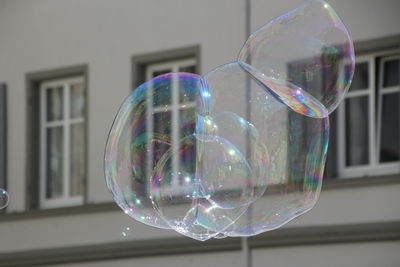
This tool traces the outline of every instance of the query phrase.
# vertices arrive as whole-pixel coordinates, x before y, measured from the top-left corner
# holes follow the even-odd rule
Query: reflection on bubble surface
[[[335,109],[341,101],[349,88],[354,71],[355,62],[353,44],[345,27],[336,13],[328,3],[318,0],[311,0],[306,2],[301,6],[273,20],[256,31],[249,37],[239,54],[238,61],[248,64],[263,78],[267,85],[280,96],[284,98],[284,102],[295,111],[308,116],[317,117],[325,117]]]
[[[240,52],[238,61],[218,67],[202,77],[194,74],[176,73],[161,75],[141,85],[125,100],[116,117],[108,138],[105,155],[105,171],[107,184],[117,204],[131,217],[146,224],[161,228],[172,229],[182,234],[198,240],[231,236],[249,236],[275,229],[312,208],[318,199],[322,184],[322,178],[328,144],[329,126],[328,116],[342,100],[350,84],[354,69],[354,55],[352,43],[345,28],[331,7],[326,2],[313,0],[274,20],[251,35]]]
[[[7,191],[1,188],[0,189],[0,209],[3,209],[8,206],[9,202],[9,195]]]
[[[329,127],[327,118],[314,118],[302,115],[294,111],[245,71],[239,63],[232,63],[220,67],[204,76],[210,89],[211,97],[214,101],[210,109],[210,115],[219,114],[233,110],[242,117],[258,131],[258,142],[266,147],[264,153],[268,153],[267,160],[261,161],[256,160],[254,165],[261,166],[269,173],[266,190],[261,192],[263,196],[251,204],[243,215],[223,233],[229,236],[241,236],[252,235],[279,227],[295,217],[312,208],[316,201],[322,184],[322,176],[327,148]],[[237,138],[239,130],[230,129],[224,133],[228,140]],[[246,155],[252,155],[256,146],[247,146]],[[243,139],[247,142],[251,139],[247,137]],[[263,165],[259,162],[269,162]]]

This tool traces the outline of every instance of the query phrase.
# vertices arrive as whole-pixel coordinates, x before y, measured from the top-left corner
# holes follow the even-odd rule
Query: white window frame
[[[172,101],[171,105],[155,107],[153,107],[152,92],[151,87],[147,92],[147,108],[148,112],[146,114],[147,127],[148,131],[152,132],[154,128],[154,124],[153,117],[155,113],[171,112],[172,127],[171,132],[171,140],[173,156],[172,161],[173,174],[175,174],[173,178],[170,194],[176,195],[181,194],[180,182],[177,175],[179,168],[179,158],[175,155],[178,155],[179,129],[179,114],[181,110],[189,109],[195,107],[195,102],[179,103],[179,92],[175,89],[179,87],[173,85],[176,81],[173,75],[172,97]],[[191,66],[196,66],[196,58],[187,58],[189,59],[175,60],[166,62],[149,64],[146,69],[146,81],[152,80],[154,72],[168,69],[175,73],[179,72],[179,68]],[[147,155],[147,174],[152,173],[153,155],[153,146],[150,139],[147,143],[148,150]]]
[[[83,76],[77,76],[75,77],[67,78],[45,81],[41,83],[39,88],[40,92],[40,145],[40,167],[39,184],[40,192],[39,194],[40,208],[54,208],[58,207],[82,205],[84,201],[84,196],[70,196],[70,150],[70,129],[72,124],[85,123],[85,117],[75,118],[70,118],[70,95],[71,85],[80,83],[85,85]],[[46,162],[47,145],[46,134],[47,127],[54,127],[57,126],[63,126],[63,193],[61,197],[48,199],[46,197],[46,177],[47,173]],[[48,122],[46,116],[47,115],[46,94],[47,90],[53,90],[58,87],[62,87],[63,99],[63,119]]]
[[[339,170],[339,178],[350,178],[400,173],[400,166],[399,162],[383,163],[379,163],[379,157],[378,153],[379,149],[380,120],[381,112],[381,101],[379,98],[378,112],[376,112],[376,90],[378,90],[380,99],[382,94],[383,74],[383,62],[387,60],[385,56],[393,55],[394,53],[397,58],[400,51],[396,50],[392,50],[356,57],[356,64],[366,62],[369,64],[368,88],[354,91],[353,92],[349,91],[343,102],[338,109],[338,125],[337,129],[338,143],[338,148],[337,159]],[[363,96],[368,96],[368,101],[369,139],[369,164],[357,166],[346,166],[346,128],[345,117],[346,99],[353,98]],[[376,88],[375,59],[379,57],[383,57],[380,63],[379,84],[380,88]],[[400,90],[400,88],[392,90]]]
[[[400,93],[400,85],[388,87],[384,87],[383,83],[384,67],[384,63],[391,60],[396,59],[400,61],[400,54],[391,56],[383,57],[380,62],[379,74],[378,97],[378,117],[377,140],[377,162],[381,161],[380,160],[380,148],[381,134],[382,128],[381,130],[382,105],[383,95],[395,93]],[[389,172],[396,173],[400,172],[400,166],[399,162],[389,162],[387,163],[379,163],[379,165],[389,171]],[[399,74],[400,76],[400,71]]]

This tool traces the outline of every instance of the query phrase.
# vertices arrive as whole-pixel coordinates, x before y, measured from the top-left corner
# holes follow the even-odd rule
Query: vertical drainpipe
[[[248,239],[247,237],[243,237],[241,238],[242,258],[242,266],[245,267],[251,267],[252,263],[251,252],[248,245]],[[251,0],[244,0],[245,2],[245,40],[249,37],[251,29]],[[247,121],[251,121],[251,108],[249,104],[250,96],[251,98],[250,91],[251,82],[250,77],[246,83],[247,90],[246,91],[246,117]],[[247,158],[249,159],[251,154],[249,150],[250,150],[249,136],[248,138],[247,136],[247,149],[246,147],[247,155],[246,159]],[[248,213],[251,214],[251,211]]]

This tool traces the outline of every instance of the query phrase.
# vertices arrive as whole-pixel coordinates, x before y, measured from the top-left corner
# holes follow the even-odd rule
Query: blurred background
[[[356,56],[356,71],[349,94],[331,118],[331,137],[323,190],[319,201],[314,209],[280,229],[249,238],[230,238],[200,242],[179,235],[172,231],[157,229],[138,223],[123,213],[115,204],[106,186],[103,171],[103,155],[107,135],[117,111],[124,98],[142,82],[162,73],[183,71],[202,74],[222,64],[236,60],[237,54],[249,34],[267,22],[303,3],[298,0],[185,0],[113,1],[99,0],[71,1],[51,0],[0,0],[0,186],[10,193],[10,204],[0,215],[0,266],[241,266],[245,267],[278,266],[400,266],[400,105],[400,2],[396,0],[333,0],[329,2],[342,19],[354,41]],[[53,179],[46,178],[45,173],[51,173]]]

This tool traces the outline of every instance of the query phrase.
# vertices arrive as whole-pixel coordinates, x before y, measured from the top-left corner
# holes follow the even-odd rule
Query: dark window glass
[[[152,75],[154,77],[156,77],[163,74],[170,73],[171,71],[171,69],[166,69],[164,70],[154,71]]]
[[[153,107],[166,106],[171,105],[172,99],[172,82],[168,81],[167,81],[165,82],[164,82],[163,86],[165,86],[162,90],[156,89],[153,92]]]
[[[47,144],[46,163],[46,198],[56,198],[62,196],[63,188],[63,127],[53,127],[47,129],[47,138],[46,146]]]
[[[400,73],[399,66],[399,60],[397,59],[393,60],[387,61],[384,63],[383,86],[386,87],[387,87],[399,85],[399,77]]]
[[[160,159],[167,151],[170,147],[172,134],[172,129],[171,125],[172,117],[171,112],[158,112],[160,113],[155,113],[153,117],[154,121],[153,120],[154,134],[155,136],[153,144],[153,164],[155,165]]]
[[[72,124],[70,130],[70,191],[70,195],[73,196],[79,195],[83,195],[85,171],[85,127],[84,123],[78,123],[76,124]]]
[[[369,86],[369,63],[365,62],[364,63],[360,63],[356,64],[355,69],[355,70],[352,82],[350,89],[350,91],[354,91],[368,88]]]
[[[345,107],[346,139],[346,166],[351,166],[367,164],[369,163],[369,128],[368,113],[369,115],[368,106],[368,97],[364,97],[350,98],[346,99]]]
[[[154,139],[153,146],[153,156],[152,154],[153,162],[153,169],[164,155],[168,155],[167,153],[171,146],[172,129],[171,124],[172,116],[171,112],[160,112],[153,115],[154,135],[159,137]],[[172,181],[173,170],[172,163],[172,156],[170,156],[162,167],[162,172],[165,176],[164,179],[164,183],[170,184]]]
[[[63,117],[63,89],[62,87],[58,87],[56,88],[50,88],[46,90],[46,95],[47,121],[61,120]]]
[[[195,73],[196,73],[196,67],[192,65],[193,66],[189,66],[181,67],[179,68],[179,72]]]
[[[382,109],[381,126],[380,155],[380,162],[388,162],[397,161],[400,159],[399,154],[400,150],[399,141],[399,111],[400,113],[399,105],[399,101],[400,93],[393,93],[391,94],[386,94],[382,96]]]
[[[84,116],[85,112],[85,92],[83,84],[73,84],[71,85],[70,94],[70,114],[71,118],[79,118]]]

